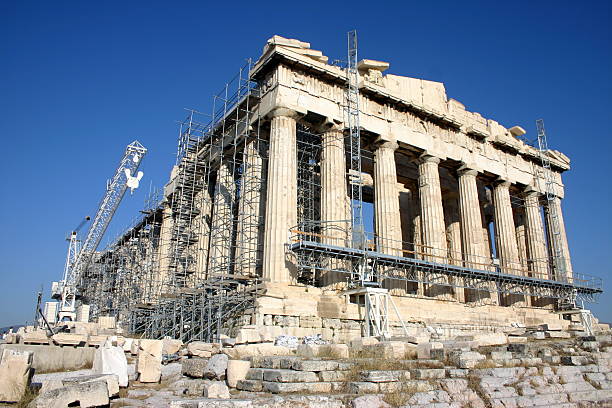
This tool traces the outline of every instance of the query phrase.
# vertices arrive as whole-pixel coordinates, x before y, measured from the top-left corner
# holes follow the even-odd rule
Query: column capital
[[[466,175],[469,176],[477,176],[479,172],[481,172],[479,168],[475,165],[471,163],[461,162],[460,166],[457,170],[457,174],[460,176]]]
[[[303,113],[291,108],[285,107],[276,107],[266,114],[266,116],[270,119],[277,117],[288,117],[293,119],[297,119],[303,115]]]
[[[418,159],[419,163],[432,163],[439,164],[441,160],[440,158],[426,153],[421,154]]]
[[[534,185],[529,185],[525,187],[524,192],[525,197],[539,197],[543,194],[537,190]]]
[[[335,132],[343,132],[345,128],[344,124],[341,122],[335,120],[331,120],[327,117],[321,124],[316,127],[316,131],[320,133]]]
[[[510,187],[511,183],[509,180],[500,177],[495,180],[494,185],[495,188],[501,187],[502,188],[506,188],[506,189]]]
[[[399,146],[397,142],[393,140],[378,138],[375,142],[376,148],[379,149],[390,149],[394,151],[398,149]]]

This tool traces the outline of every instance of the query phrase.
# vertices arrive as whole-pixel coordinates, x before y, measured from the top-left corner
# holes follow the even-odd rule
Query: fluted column
[[[465,265],[466,267],[476,269],[485,269],[490,263],[490,258],[488,252],[487,244],[483,239],[481,205],[480,205],[476,181],[477,171],[469,168],[465,168],[458,171],[459,189],[459,210],[461,221],[461,229],[462,243]]]
[[[571,283],[573,280],[573,271],[571,263],[571,260],[562,210],[560,198],[555,197],[548,203],[550,207],[546,213],[547,222],[551,230],[551,237],[554,241],[554,231],[552,227],[553,219],[552,220],[553,209],[557,216],[558,224],[558,232],[559,236],[558,239],[560,247],[561,259],[560,261],[565,272],[557,273],[557,274],[562,275],[557,277],[557,279],[565,279]]]
[[[218,276],[232,273],[231,268],[231,252],[233,225],[233,209],[235,205],[235,181],[231,170],[226,163],[222,163],[218,169],[217,174],[214,192],[214,198],[212,214],[208,275],[211,276]]]
[[[344,135],[341,127],[336,125],[326,127],[322,133],[322,147],[320,163],[321,179],[321,215],[323,242],[327,244],[338,246],[347,246],[347,240],[350,236],[351,214],[349,199],[347,195],[347,187],[345,158]],[[323,285],[327,286],[331,285],[340,286],[348,277],[348,273],[325,271],[322,277]],[[346,262],[330,259],[327,268],[337,270],[344,270],[348,272]]]
[[[261,200],[261,196],[263,189],[263,162],[259,144],[259,139],[256,138],[248,142],[243,153],[243,168],[240,186],[241,190],[239,199],[237,237],[236,244],[236,256],[237,272],[247,276],[255,277],[258,274],[256,268],[260,243],[261,221],[261,214],[260,210]]]
[[[419,191],[421,214],[421,221],[423,252],[427,255],[425,259],[435,262],[442,263],[446,263],[447,247],[442,199],[438,166],[440,159],[429,155],[425,155],[420,158],[418,169],[419,171]]]
[[[162,221],[160,231],[160,235],[158,247],[158,267],[156,283],[153,293],[153,297],[157,298],[160,294],[165,292],[170,283],[171,279],[169,272],[169,267],[171,259],[171,249],[172,233],[174,226],[174,221],[172,215],[172,209],[167,202],[163,204]]]
[[[207,184],[204,187],[196,196],[196,205],[199,210],[199,213],[196,219],[197,223],[197,236],[196,271],[196,279],[206,279],[209,248],[210,238],[210,222],[212,206],[212,203]]]
[[[500,182],[495,185],[493,192],[494,198],[494,218],[496,241],[496,246],[501,265],[504,272],[517,275],[521,273],[520,266],[514,221],[509,191],[510,182]]]
[[[453,265],[462,266],[463,262],[462,253],[460,218],[456,193],[446,194],[443,202],[444,204],[444,209],[446,230],[448,251],[448,262]],[[463,278],[457,277],[448,280],[458,285],[452,288],[455,300],[461,302],[465,302],[464,289],[460,287],[463,283]]]
[[[549,279],[548,262],[548,254],[546,244],[546,240],[541,212],[540,201],[540,193],[533,191],[528,191],[525,196],[526,236],[527,234],[528,265],[534,276],[538,278]]]
[[[375,192],[374,203],[375,226],[377,239],[378,250],[384,253],[392,255],[400,256],[402,244],[401,220],[399,210],[399,205],[396,168],[395,162],[394,153],[398,146],[397,143],[390,141],[385,141],[378,144],[374,154],[374,188]]]
[[[283,108],[278,108],[271,113],[271,123],[269,153],[264,237],[263,276],[264,280],[274,283],[288,283],[291,279],[291,273],[295,266],[285,259],[285,251],[284,244],[288,241],[289,229],[297,224],[297,168],[296,145],[296,112]]]

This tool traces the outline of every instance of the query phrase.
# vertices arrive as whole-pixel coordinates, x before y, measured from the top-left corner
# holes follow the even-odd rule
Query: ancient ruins
[[[431,406],[444,407],[587,406],[590,401],[612,401],[612,344],[609,327],[601,323],[583,306],[603,292],[601,280],[573,270],[563,219],[563,173],[571,167],[567,155],[548,148],[543,123],[538,121],[538,134],[530,140],[521,126],[506,127],[449,98],[442,83],[388,74],[389,62],[356,58],[356,39],[349,34],[348,63],[334,63],[308,43],[274,35],[256,61],[250,61],[214,98],[210,114],[190,110],[180,129],[177,158],[167,184],[142,211],[142,216],[108,247],[95,253],[79,278],[75,298],[76,314],[62,314],[57,303],[46,303],[43,330],[28,329],[7,338],[24,371],[43,364],[34,350],[16,343],[42,344],[55,354],[58,345],[97,349],[76,358],[91,361],[96,378],[66,379],[50,385],[40,376],[43,388],[33,406],[46,406],[61,393],[70,404],[96,386],[100,398],[89,405],[106,405],[129,383],[129,394],[116,401],[132,406],[291,406],[344,407]],[[131,387],[162,382],[170,391],[163,395]],[[301,393],[311,396],[270,400],[270,394]],[[197,401],[181,401],[178,394],[199,397]],[[138,404],[136,395],[146,395],[148,403]],[[57,324],[65,333],[50,333]]]
[[[92,317],[113,314],[125,329],[155,338],[167,336],[189,340],[212,340],[220,332],[233,335],[243,326],[271,334],[309,335],[321,331],[326,340],[345,341],[366,333],[400,334],[415,321],[461,331],[463,326],[503,327],[511,323],[541,324],[558,319],[557,311],[576,309],[578,299],[592,300],[601,290],[601,281],[572,270],[562,213],[563,172],[569,169],[569,159],[562,153],[530,146],[521,138],[526,132],[518,126],[508,128],[467,109],[458,101],[447,97],[443,83],[385,74],[389,63],[365,59],[357,62],[358,141],[347,117],[347,69],[328,63],[328,58],[307,43],[275,36],[268,41],[259,60],[247,66],[214,99],[210,116],[193,111],[181,126],[177,161],[160,201],[154,200],[141,219],[109,248],[100,253],[81,281],[82,304],[89,305]],[[365,303],[383,308],[364,329]],[[373,222],[369,226],[363,208],[373,211]],[[330,327],[327,321],[343,320],[341,327]]]

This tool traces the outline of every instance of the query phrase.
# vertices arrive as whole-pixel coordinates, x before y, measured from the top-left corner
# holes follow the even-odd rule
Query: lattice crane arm
[[[147,149],[137,140],[128,145],[99,205],[98,209],[80,249],[74,258],[73,265],[67,266],[62,286],[60,313],[63,311],[67,313],[73,312],[76,298],[76,285],[89,264],[93,255],[97,248],[128,187],[133,189],[138,186],[138,182],[142,176],[142,172],[136,174]]]

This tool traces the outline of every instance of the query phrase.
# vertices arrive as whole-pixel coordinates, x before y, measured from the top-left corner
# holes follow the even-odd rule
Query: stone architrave
[[[143,383],[156,383],[160,381],[161,377],[161,368],[163,341],[161,340],[140,339],[138,346],[138,351],[136,363],[136,371],[138,374],[138,380]]]
[[[284,246],[290,233],[289,229],[297,225],[297,167],[296,144],[296,112],[285,108],[277,108],[270,114],[271,122],[268,169],[264,239],[263,270],[263,280],[273,283],[289,283],[292,279],[291,273],[295,266],[286,259]]]
[[[375,226],[378,250],[383,253],[397,256],[401,256],[402,252],[402,241],[401,220],[399,208],[396,167],[394,153],[398,146],[396,142],[392,141],[380,141],[374,153],[374,208]]]

